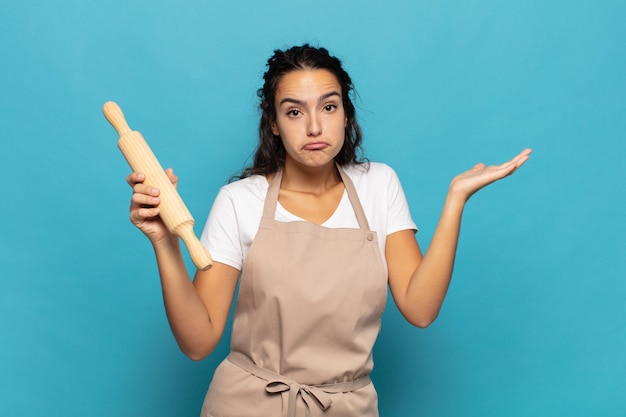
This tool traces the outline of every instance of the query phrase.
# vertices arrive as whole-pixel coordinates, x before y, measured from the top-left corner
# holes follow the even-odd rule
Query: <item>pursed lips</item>
[[[330,146],[328,143],[324,142],[310,142],[306,144],[305,144],[302,149],[307,150],[320,150]]]

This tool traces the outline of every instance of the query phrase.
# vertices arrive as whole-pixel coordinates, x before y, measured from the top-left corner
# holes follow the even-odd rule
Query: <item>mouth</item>
[[[326,148],[330,146],[328,143],[324,142],[311,142],[306,144],[305,144],[302,149],[305,150],[321,150]]]

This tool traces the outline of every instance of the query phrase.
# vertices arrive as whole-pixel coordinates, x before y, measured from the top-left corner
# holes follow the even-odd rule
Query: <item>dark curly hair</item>
[[[267,175],[277,172],[284,164],[286,152],[280,137],[273,134],[271,126],[276,118],[275,93],[281,78],[287,73],[298,70],[324,69],[334,74],[341,86],[345,116],[347,120],[344,145],[335,159],[338,164],[343,165],[351,163],[360,164],[366,161],[361,155],[362,131],[356,119],[355,108],[351,98],[355,93],[351,78],[343,68],[340,60],[330,55],[327,49],[313,47],[308,44],[300,46],[295,46],[285,50],[275,50],[273,55],[267,62],[267,70],[263,76],[264,84],[257,92],[260,102],[261,117],[259,128],[259,142],[254,155],[252,166],[245,168],[239,176],[233,178],[245,178],[254,174]]]

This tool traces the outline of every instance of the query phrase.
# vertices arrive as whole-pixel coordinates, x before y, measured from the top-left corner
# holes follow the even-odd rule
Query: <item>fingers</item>
[[[178,182],[178,178],[174,173],[174,172],[172,168],[167,168],[165,172],[168,177],[174,186],[176,186]]]
[[[145,174],[138,172],[133,172],[127,176],[126,181],[133,189],[133,193],[131,198],[130,213],[130,218],[133,223],[138,225],[147,220],[152,219],[158,216],[160,212],[158,206],[160,202],[159,196],[160,192],[158,188],[145,184]]]
[[[478,163],[469,171],[472,172],[478,172],[484,170],[486,167],[487,166],[483,163]]]
[[[529,147],[521,152],[509,161],[502,164],[496,167],[499,170],[503,170],[505,171],[510,170],[509,175],[512,173],[525,163],[529,158],[529,156],[532,151]]]
[[[486,186],[512,174],[527,161],[532,150],[527,148],[514,157],[509,161],[499,165],[486,166],[482,163],[477,164],[470,170],[456,176],[452,181],[450,189],[454,194],[462,197],[466,200],[477,191]]]
[[[524,150],[515,158],[516,164],[516,166],[519,167],[525,163],[529,158],[531,153],[532,153],[532,149],[528,148]]]
[[[532,148],[526,148],[521,152],[510,160],[499,165],[486,166],[485,164],[481,163],[476,164],[472,169],[467,172],[476,173],[486,171],[499,171],[500,173],[504,173],[504,176],[512,174],[516,170],[528,160],[529,156],[532,152]]]
[[[145,175],[143,173],[137,172],[133,172],[126,177],[126,182],[132,187],[134,187],[136,183],[141,183],[146,180],[145,179]]]
[[[517,155],[510,161],[509,162],[514,164],[517,166],[521,166],[525,161],[529,159],[529,156],[532,151],[529,147],[521,152]]]
[[[126,177],[126,182],[133,188],[136,184],[144,182],[146,178],[144,173],[139,172],[133,172]],[[174,173],[173,168],[167,168],[165,172],[168,177],[172,183],[172,184],[177,185],[178,181],[178,177]]]
[[[130,205],[129,215],[131,223],[146,235],[153,243],[172,235],[168,229],[160,214],[161,194],[159,188],[150,185],[151,178],[147,178],[145,174],[140,172],[133,172],[126,177],[126,181],[133,190]],[[178,182],[178,178],[172,169],[168,168],[165,172],[168,178],[175,187]],[[162,184],[159,178],[157,183]]]
[[[160,203],[159,194],[159,189],[146,185],[142,183],[138,183],[133,188],[133,194],[131,199],[132,205],[146,207],[152,206],[156,206]]]
[[[159,195],[159,191],[157,188],[146,185],[142,183],[137,183],[133,188],[133,194],[131,198],[130,213],[130,218],[133,223],[137,225],[142,223],[147,220],[152,219],[158,216],[160,212],[158,206],[160,202]]]
[[[133,172],[126,177],[126,182],[132,187],[134,192],[132,202],[142,205],[156,205],[161,201],[157,198],[161,192],[158,188],[145,184],[146,175],[140,172]],[[165,172],[168,177],[174,186],[177,186],[178,178],[174,173],[172,168],[168,168]]]
[[[530,148],[527,148],[514,157],[513,159],[506,163],[501,165],[501,168],[507,171],[507,176],[512,174],[524,164],[529,158],[529,156],[532,151]]]
[[[148,220],[154,219],[159,216],[160,212],[158,207],[153,207],[151,208],[139,208],[130,211],[130,219],[133,224],[139,225]]]
[[[516,154],[516,158],[517,156],[526,155],[530,154],[532,151],[532,149],[530,148],[526,148],[523,150],[517,155]]]

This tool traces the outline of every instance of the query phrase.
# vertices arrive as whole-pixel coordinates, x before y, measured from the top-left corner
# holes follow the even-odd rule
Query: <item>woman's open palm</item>
[[[499,165],[486,166],[482,163],[476,164],[473,168],[454,177],[450,185],[450,193],[466,200],[470,198],[474,193],[486,186],[512,174],[527,161],[532,150],[527,148],[509,161]]]

